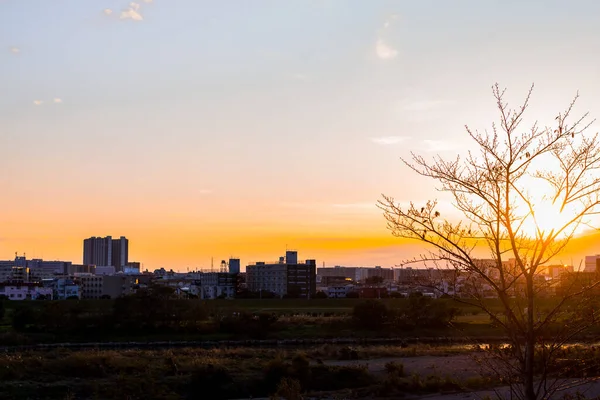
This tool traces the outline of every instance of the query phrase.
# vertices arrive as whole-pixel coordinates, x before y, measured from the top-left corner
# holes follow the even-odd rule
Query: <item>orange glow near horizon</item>
[[[284,223],[278,221],[259,224],[237,224],[231,220],[226,223],[189,225],[176,220],[167,223],[130,226],[123,225],[122,229],[114,228],[111,222],[98,223],[98,228],[88,232],[83,224],[74,224],[74,230],[57,232],[52,221],[40,221],[37,234],[33,235],[27,227],[11,226],[11,237],[0,240],[1,259],[11,259],[16,251],[21,255],[26,252],[28,258],[60,259],[80,263],[82,256],[82,240],[88,236],[124,235],[130,239],[130,260],[142,262],[145,269],[153,270],[162,267],[179,271],[210,268],[211,257],[217,267],[221,259],[240,258],[243,264],[259,261],[272,261],[285,254],[286,248],[297,250],[301,259],[316,259],[318,266],[346,265],[391,267],[425,252],[421,243],[393,237],[385,228],[384,221],[377,215],[370,214],[368,218],[364,216],[344,222],[343,218],[313,225],[295,220]],[[573,238],[568,248],[562,253],[557,262],[577,265],[584,256],[597,253],[595,247],[600,238],[600,233],[588,232]],[[486,257],[486,249],[481,248],[481,257]]]

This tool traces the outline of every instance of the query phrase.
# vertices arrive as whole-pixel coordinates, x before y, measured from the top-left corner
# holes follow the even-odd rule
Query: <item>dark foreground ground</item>
[[[495,394],[488,389],[502,386],[495,378],[482,376],[476,361],[483,353],[468,345],[445,345],[414,344],[406,346],[355,346],[324,345],[300,348],[183,348],[148,350],[75,350],[61,349],[5,353],[0,354],[0,399],[237,399],[262,398],[313,399],[375,399],[424,398],[440,400],[453,400],[479,398]],[[600,385],[583,386],[587,399],[600,395]]]

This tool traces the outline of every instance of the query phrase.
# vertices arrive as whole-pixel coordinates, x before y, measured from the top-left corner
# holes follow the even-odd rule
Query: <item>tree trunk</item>
[[[524,386],[524,392],[526,400],[537,400],[537,396],[534,387],[534,371],[535,344],[534,321],[534,294],[533,276],[527,275],[526,278],[526,285],[527,309],[525,343],[525,357]]]

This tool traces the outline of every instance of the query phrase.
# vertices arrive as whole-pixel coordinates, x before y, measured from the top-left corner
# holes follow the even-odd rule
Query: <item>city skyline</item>
[[[0,198],[0,253],[8,255],[18,252],[45,259],[81,260],[81,240],[100,232],[118,232],[133,240],[135,257],[151,270],[165,266],[179,270],[210,265],[210,258],[238,257],[250,263],[279,254],[288,246],[329,265],[395,265],[424,251],[421,245],[392,238],[376,202],[384,192],[404,204],[439,197],[444,215],[453,214],[447,198],[435,191],[434,182],[417,177],[399,160],[412,150],[425,156],[462,154],[470,147],[464,124],[483,131],[497,118],[490,87],[495,81],[508,88],[511,101],[518,104],[533,81],[536,85],[529,114],[549,125],[579,90],[581,97],[576,110],[600,117],[599,79],[596,72],[600,57],[593,49],[600,47],[600,4],[594,1],[485,3],[466,0],[460,8],[444,2],[348,1],[230,2],[205,3],[188,0],[61,2],[6,0],[0,3],[0,89],[0,113],[1,183],[6,195]],[[587,255],[600,253],[600,235],[589,230],[576,237],[562,260],[576,264]]]

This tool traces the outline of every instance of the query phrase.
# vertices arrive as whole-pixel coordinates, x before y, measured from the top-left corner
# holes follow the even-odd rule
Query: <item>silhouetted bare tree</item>
[[[403,160],[406,165],[419,175],[431,178],[438,183],[437,189],[451,194],[453,206],[462,217],[455,219],[440,214],[437,201],[403,207],[391,197],[384,195],[379,203],[393,235],[426,243],[430,249],[424,254],[406,263],[435,263],[438,273],[447,268],[455,272],[448,274],[436,274],[437,278],[454,276],[452,284],[437,284],[436,288],[486,312],[494,323],[505,331],[509,345],[495,350],[496,360],[488,365],[511,386],[512,396],[524,399],[544,399],[574,381],[558,379],[558,359],[564,351],[564,344],[587,329],[595,320],[593,309],[583,307],[584,295],[598,284],[597,275],[576,273],[556,279],[548,278],[546,264],[557,258],[580,228],[590,224],[592,215],[597,213],[600,203],[600,148],[597,135],[588,135],[586,131],[590,124],[587,112],[580,118],[571,118],[578,94],[564,112],[557,115],[551,126],[541,127],[536,122],[528,129],[523,129],[522,124],[533,90],[532,86],[521,106],[515,109],[509,107],[505,101],[505,93],[497,84],[492,87],[499,114],[499,123],[492,125],[491,131],[480,132],[465,127],[479,152],[468,152],[464,158],[447,159],[437,156],[430,161],[412,152],[412,160]],[[499,299],[502,311],[491,308],[488,296]],[[546,294],[554,297],[542,307],[537,301]],[[483,247],[489,254],[489,259],[481,260],[476,257]]]

